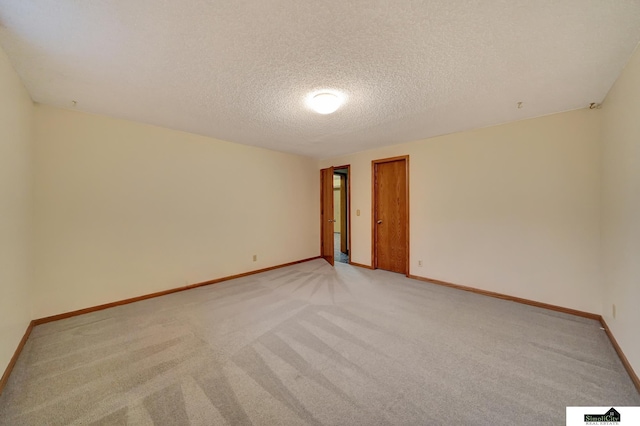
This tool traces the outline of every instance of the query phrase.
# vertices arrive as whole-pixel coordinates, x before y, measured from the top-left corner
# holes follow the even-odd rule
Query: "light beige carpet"
[[[150,425],[278,425],[383,425],[468,424],[523,425],[564,424],[565,405],[640,405],[640,398],[598,322],[416,281],[386,271],[370,271],[339,263],[334,270],[321,259],[273,271],[89,314],[35,327],[0,400],[0,424],[13,425],[121,424]]]

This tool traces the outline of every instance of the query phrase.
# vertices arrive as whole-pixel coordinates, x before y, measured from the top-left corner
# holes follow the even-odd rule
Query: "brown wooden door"
[[[334,198],[333,191],[333,179],[334,167],[321,170],[321,256],[332,265],[334,265],[334,207],[333,202]]]
[[[374,257],[373,262],[374,268],[408,274],[408,259],[409,255],[408,234],[408,157],[398,157],[390,159],[373,161],[373,194],[374,198],[373,231],[373,253]]]

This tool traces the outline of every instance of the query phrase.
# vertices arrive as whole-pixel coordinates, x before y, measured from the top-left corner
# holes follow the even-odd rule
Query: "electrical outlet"
[[[257,255],[254,254],[253,256],[253,260],[254,262],[257,261]]]
[[[616,317],[616,305],[614,304],[612,304],[612,315],[615,320]]]
[[[423,266],[423,264],[422,260],[418,260],[418,266],[421,267]]]

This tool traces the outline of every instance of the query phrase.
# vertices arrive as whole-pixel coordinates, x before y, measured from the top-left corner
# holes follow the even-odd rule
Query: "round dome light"
[[[332,93],[320,93],[310,98],[310,105],[313,110],[321,114],[330,114],[334,112],[339,108],[342,103],[342,99],[338,96]]]

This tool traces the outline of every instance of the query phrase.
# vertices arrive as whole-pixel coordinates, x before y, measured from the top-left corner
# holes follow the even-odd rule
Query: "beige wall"
[[[600,180],[598,131],[600,111],[585,109],[393,146],[320,161],[319,167],[351,163],[352,262],[371,265],[371,160],[410,154],[410,270],[412,274],[596,313],[602,310],[599,272],[599,220]],[[423,267],[418,267],[418,260],[423,260]],[[355,214],[359,208],[361,216]]]
[[[603,128],[602,132],[603,162],[603,190],[602,194],[603,220],[602,234],[603,238],[603,268],[604,282],[603,315],[636,373],[640,374],[640,191],[640,48],[635,53],[603,103]],[[616,304],[616,318],[612,318],[612,304]]]
[[[307,158],[227,142],[132,122],[38,105],[36,109],[36,238],[35,317],[41,317],[267,267],[319,255],[319,180],[314,161]],[[251,261],[254,254],[258,256],[258,262]]]
[[[32,137],[33,103],[14,70],[10,64],[4,51],[0,48],[0,319],[0,377],[4,371],[26,330],[31,318],[30,281],[30,252],[32,213],[32,172],[31,159]]]

